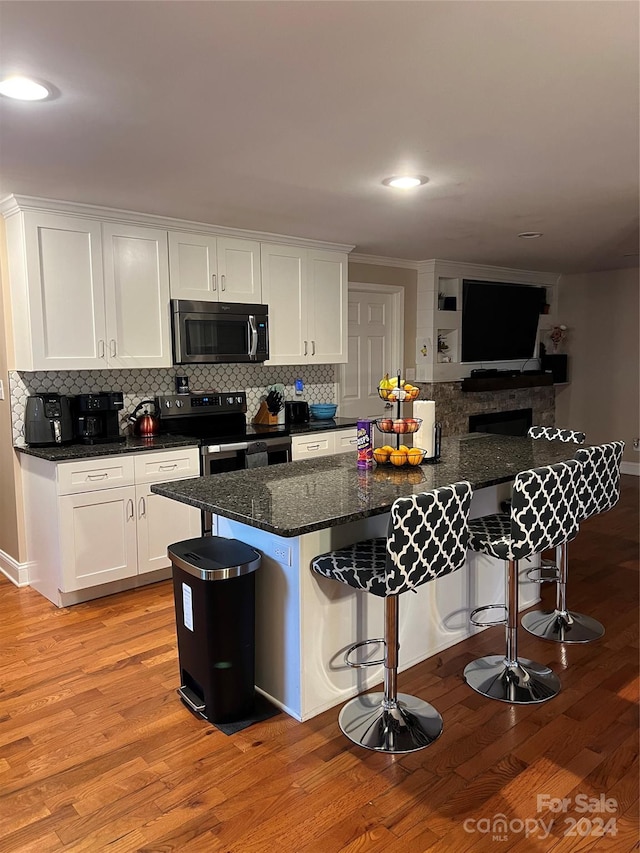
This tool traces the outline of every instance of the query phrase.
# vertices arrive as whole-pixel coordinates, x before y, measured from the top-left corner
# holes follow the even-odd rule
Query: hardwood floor
[[[35,592],[0,580],[0,849],[1,853],[76,851],[163,851],[255,853],[351,853],[491,850],[528,851],[629,851],[638,848],[638,479],[626,476],[620,503],[610,512],[587,522],[570,548],[570,605],[606,624],[605,638],[587,646],[560,646],[521,633],[521,654],[549,664],[561,677],[563,692],[544,705],[525,707],[490,701],[472,692],[461,679],[465,664],[479,655],[503,650],[503,628],[492,628],[399,675],[399,690],[416,693],[434,704],[445,717],[443,736],[427,750],[393,759],[355,747],[338,731],[336,708],[302,725],[282,713],[230,737],[188,713],[176,696],[177,666],[172,590],[169,582],[58,611]],[[584,799],[608,797],[610,812],[584,811]],[[549,811],[560,802],[548,798],[569,798],[565,811]],[[553,590],[547,584],[543,599],[551,604]],[[599,837],[604,826],[617,832]]]

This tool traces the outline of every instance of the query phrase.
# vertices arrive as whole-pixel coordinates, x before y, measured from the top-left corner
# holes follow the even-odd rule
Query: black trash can
[[[181,686],[178,692],[185,704],[196,714],[211,722],[230,722],[244,719],[252,710],[255,693],[255,571],[261,563],[261,555],[244,543],[237,540],[214,536],[186,540],[170,545],[167,551],[173,565],[173,580]]]

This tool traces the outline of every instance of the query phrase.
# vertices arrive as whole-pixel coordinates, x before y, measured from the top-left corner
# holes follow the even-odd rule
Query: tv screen
[[[546,296],[546,288],[524,285],[479,281],[463,280],[463,293],[461,341],[461,362],[501,361],[531,358],[534,354],[538,322]]]

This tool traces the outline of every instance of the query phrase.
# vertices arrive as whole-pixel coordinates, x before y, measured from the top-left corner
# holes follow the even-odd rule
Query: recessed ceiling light
[[[522,232],[518,234],[518,238],[529,239],[535,239],[540,238],[544,234],[541,232],[528,231],[530,232]]]
[[[396,188],[407,189],[413,188],[424,184],[428,182],[428,177],[417,175],[407,175],[405,176],[394,176],[387,178],[382,181],[383,185]]]
[[[0,83],[0,94],[15,99],[30,101],[42,100],[48,98],[51,94],[49,89],[45,86],[29,78],[18,76],[14,76],[3,79]]]

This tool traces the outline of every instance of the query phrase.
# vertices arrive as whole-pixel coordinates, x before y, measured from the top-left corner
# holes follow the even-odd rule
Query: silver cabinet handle
[[[98,342],[98,357],[100,358],[104,358],[105,356],[105,343],[103,339],[99,339]]]
[[[221,276],[221,290],[224,291],[226,290],[226,276],[227,275],[223,274]]]
[[[314,444],[311,444],[307,445],[307,449],[311,451],[312,450],[316,450],[320,448],[320,444],[318,443]]]
[[[212,290],[215,292],[217,289],[217,277],[214,273],[212,276]]]
[[[305,339],[304,344],[304,355],[306,356],[308,353],[308,343]]]
[[[315,356],[315,342],[316,341],[312,340],[312,355]]]
[[[111,339],[110,342],[110,356],[115,357],[117,352],[116,341],[115,339]]]
[[[139,518],[142,518],[146,516],[146,507],[145,498],[141,497],[139,501]]]
[[[177,463],[173,463],[171,464],[161,464],[159,465],[159,469],[160,471],[164,471],[173,470],[177,468]]]
[[[127,500],[127,520],[131,520],[134,519],[134,503],[132,499]]]
[[[102,480],[108,477],[108,475],[105,471],[104,473],[98,474],[88,474],[87,476],[87,480],[91,481]]]

